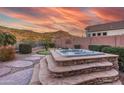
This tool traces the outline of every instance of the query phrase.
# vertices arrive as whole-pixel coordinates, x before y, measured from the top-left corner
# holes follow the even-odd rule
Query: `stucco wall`
[[[104,36],[100,37],[92,37],[91,39],[91,43],[89,44],[93,44],[97,45],[95,44],[102,45],[100,44],[104,45],[108,45],[115,46],[116,42],[115,44],[115,39],[117,39],[113,36]]]
[[[55,40],[55,43],[57,47],[62,48],[74,48],[74,45],[81,45],[81,49],[82,48],[88,49],[88,45],[93,45],[93,44],[97,45],[95,44],[100,45],[108,45],[118,47],[124,47],[124,35],[117,35],[115,36],[108,36],[94,37],[90,37],[80,38],[76,38],[72,37],[74,38],[70,37],[72,38],[68,37],[61,37],[63,38],[59,37],[61,38]],[[70,44],[66,44],[66,40],[70,40],[72,42]]]
[[[107,33],[108,36],[115,35],[120,35],[124,34],[124,29],[121,29],[117,30],[111,30],[107,32],[108,34]]]

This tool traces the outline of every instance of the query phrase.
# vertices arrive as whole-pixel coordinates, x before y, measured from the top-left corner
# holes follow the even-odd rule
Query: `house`
[[[95,25],[89,26],[88,25],[85,29],[86,31],[86,35],[87,37],[100,36],[107,36],[120,35],[124,34],[124,21],[119,21],[117,22],[118,21],[109,23]]]

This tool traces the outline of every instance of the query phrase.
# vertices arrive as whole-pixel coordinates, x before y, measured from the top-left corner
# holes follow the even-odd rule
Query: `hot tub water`
[[[104,55],[104,53],[100,52],[92,51],[84,49],[59,49],[55,50],[58,51],[56,52],[63,56],[68,57],[82,56],[89,56],[100,55]]]

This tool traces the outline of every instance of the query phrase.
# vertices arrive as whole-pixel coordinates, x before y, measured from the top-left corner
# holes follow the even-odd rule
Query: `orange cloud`
[[[102,20],[106,22],[107,21],[114,21],[123,20],[124,18],[124,9],[122,8],[95,8],[91,9],[92,14],[93,13]]]
[[[123,8],[86,8],[88,9],[84,11],[84,8],[60,8],[62,7],[56,8],[45,8],[41,7],[33,8],[28,8],[22,7],[24,8],[0,8],[0,14],[3,14],[10,17],[21,21],[20,23],[19,21],[17,22],[13,21],[13,22],[7,24],[7,23],[3,22],[3,24],[13,26],[15,27],[28,29],[33,30],[37,32],[46,32],[59,30],[63,30],[75,35],[81,35],[82,32],[83,34],[83,29],[88,25],[105,22],[115,21],[124,19],[124,12]]]
[[[35,25],[41,26],[44,30],[45,32],[45,29],[49,30],[53,29],[54,30],[61,30],[70,31],[71,33],[72,29],[75,30],[83,30],[84,25],[86,25],[81,21],[83,20],[85,21],[89,19],[87,14],[86,14],[82,12],[77,8],[30,8],[30,11],[42,16],[37,17],[36,16],[27,14],[28,13],[16,12],[8,9],[2,8],[4,9],[0,9],[0,12],[14,18],[20,19],[24,21],[28,22]],[[40,29],[41,29],[40,27],[36,27]],[[40,32],[42,30],[39,30],[39,31]],[[34,29],[33,27],[32,29]]]

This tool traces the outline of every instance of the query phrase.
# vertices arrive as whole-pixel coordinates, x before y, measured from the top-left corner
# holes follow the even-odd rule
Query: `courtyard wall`
[[[124,35],[116,35],[114,36],[107,36],[93,37],[59,37],[59,38],[54,40],[54,42],[57,48],[74,48],[75,45],[80,45],[82,49],[83,48],[88,49],[88,45],[108,45],[116,47],[124,47]]]

